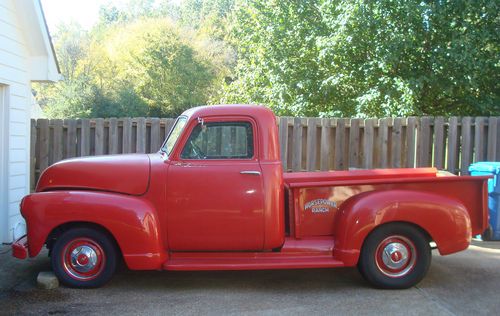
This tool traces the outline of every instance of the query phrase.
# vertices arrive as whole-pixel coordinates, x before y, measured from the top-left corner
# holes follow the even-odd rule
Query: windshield
[[[169,135],[165,142],[164,143],[160,151],[166,153],[168,157],[169,156],[183,129],[187,121],[187,117],[179,117],[171,130]]]

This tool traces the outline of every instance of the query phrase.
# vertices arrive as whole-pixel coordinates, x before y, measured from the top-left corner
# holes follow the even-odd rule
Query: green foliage
[[[207,104],[209,100],[218,98],[219,82],[228,75],[229,69],[227,65],[231,48],[220,41],[206,36],[201,36],[193,29],[183,28],[169,17],[158,17],[162,11],[169,7],[164,4],[159,10],[153,8],[154,0],[140,1],[135,0],[124,11],[112,6],[101,7],[101,20],[91,31],[85,31],[75,24],[61,26],[55,36],[55,46],[62,70],[64,80],[54,85],[40,84],[34,85],[39,103],[43,106],[48,117],[55,118],[78,117],[175,116],[192,106]]]
[[[151,116],[174,116],[179,114],[184,110],[195,104],[204,104],[208,98],[208,89],[214,79],[214,75],[211,71],[210,65],[197,56],[195,50],[180,38],[179,34],[166,29],[162,29],[156,34],[148,34],[142,47],[141,52],[134,57],[135,72],[133,76],[138,92],[149,106]]]
[[[75,24],[62,25],[54,35],[57,54],[65,80],[54,85],[34,85],[38,99],[50,117],[169,116],[174,116],[192,106],[209,103],[259,103],[269,105],[280,115],[309,116],[347,116],[370,117],[422,115],[500,115],[500,7],[496,0],[415,1],[331,0],[288,1],[272,0],[184,0],[130,0],[125,7],[106,5],[101,8],[99,22],[87,32]]]
[[[288,2],[254,0],[237,8],[232,28],[233,42],[238,43],[239,56],[235,80],[225,87],[224,102],[249,102],[270,104],[279,114],[292,115],[351,116],[460,115],[500,115],[499,9],[497,1],[432,1],[427,2],[401,1],[326,0]]]

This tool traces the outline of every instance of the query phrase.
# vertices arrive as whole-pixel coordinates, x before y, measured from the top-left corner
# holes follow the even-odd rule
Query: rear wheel
[[[74,228],[63,233],[55,242],[52,251],[51,261],[54,272],[60,281],[67,286],[74,287],[88,288],[101,286],[108,282],[113,275],[116,268],[116,261],[117,253],[115,245],[112,239],[106,234],[100,231],[89,228]]]
[[[427,272],[431,261],[431,250],[426,236],[417,228],[408,224],[398,223],[393,223],[382,226],[373,231],[366,239],[362,248],[358,266],[358,268],[365,279],[378,288],[399,289],[408,288],[415,285],[420,282]]]

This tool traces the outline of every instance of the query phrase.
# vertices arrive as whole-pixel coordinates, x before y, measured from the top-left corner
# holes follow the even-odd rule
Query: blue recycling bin
[[[488,196],[489,218],[490,227],[483,235],[483,240],[500,240],[500,215],[499,217],[500,209],[500,162],[478,162],[469,166],[469,171],[472,176],[494,175],[494,178],[488,180]]]

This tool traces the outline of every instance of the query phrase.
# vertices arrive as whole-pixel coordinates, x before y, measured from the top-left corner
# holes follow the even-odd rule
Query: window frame
[[[175,152],[177,145],[181,141],[182,141],[184,131],[186,130],[189,124],[189,118],[185,115],[180,115],[175,121],[172,126],[167,136],[161,146],[159,151],[160,153],[164,153],[166,158],[172,157]],[[179,136],[174,143],[169,153],[163,150],[167,142],[180,120],[185,120],[185,124],[182,128],[180,132]]]
[[[257,134],[257,125],[253,119],[249,117],[241,116],[227,116],[223,117],[203,117],[203,124],[213,123],[236,122],[249,123],[252,129],[253,147],[253,156],[249,158],[226,158],[206,159],[184,158],[181,157],[183,151],[192,133],[197,125],[202,124],[198,122],[198,118],[191,119],[191,121],[185,130],[185,137],[177,144],[179,145],[175,154],[175,160],[182,162],[196,162],[198,163],[203,162],[207,163],[214,162],[229,162],[244,161],[248,162],[253,161],[257,161],[258,159],[259,146]]]

